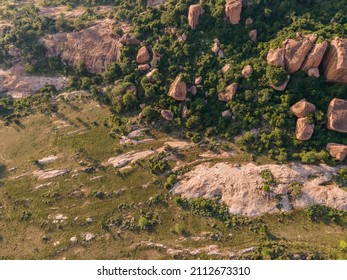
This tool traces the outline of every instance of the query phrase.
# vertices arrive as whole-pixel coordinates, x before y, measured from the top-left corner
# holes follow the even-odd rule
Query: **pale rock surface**
[[[324,165],[305,165],[298,163],[294,163],[283,165],[277,165],[273,164],[258,166],[252,163],[236,167],[231,164],[225,163],[218,163],[212,166],[209,164],[205,163],[197,166],[192,170],[181,176],[171,191],[174,194],[179,194],[189,199],[203,197],[211,199],[216,195],[221,195],[221,202],[225,204],[229,209],[230,213],[251,216],[259,216],[268,213],[275,213],[281,210],[288,211],[294,208],[303,208],[309,205],[320,204],[339,209],[347,210],[347,192],[334,185],[326,186],[320,185],[331,180],[338,168]],[[259,173],[266,169],[270,170],[278,182],[278,186],[274,188],[270,193],[265,193],[262,188],[264,181]],[[299,183],[303,185],[302,190],[302,194],[296,199],[290,200],[289,196],[290,188],[292,183]],[[310,177],[316,177],[312,180],[309,180]]]
[[[234,83],[230,85],[229,85],[224,92],[219,93],[218,96],[219,101],[228,102],[233,100],[236,94],[237,90],[237,85],[238,84]]]

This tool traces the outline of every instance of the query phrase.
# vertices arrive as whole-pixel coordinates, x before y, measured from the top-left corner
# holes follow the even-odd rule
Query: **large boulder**
[[[188,18],[188,22],[190,26],[193,30],[195,30],[199,22],[199,18],[204,12],[204,10],[201,5],[197,4],[196,5],[192,5],[189,7]]]
[[[301,68],[304,72],[308,73],[308,70],[311,68],[318,68],[321,63],[321,62],[326,51],[328,46],[328,43],[325,41],[321,42],[323,43],[319,43],[315,44],[311,51],[304,62]]]
[[[234,98],[236,94],[237,90],[237,84],[235,83],[233,83],[226,88],[224,92],[219,93],[218,96],[219,101],[226,102],[232,101]]]
[[[296,129],[296,137],[298,140],[305,141],[309,140],[312,136],[314,132],[314,124],[309,122],[309,119],[306,117],[302,117],[304,118],[300,118],[297,120]]]
[[[122,45],[121,40],[113,31],[113,20],[106,19],[95,25],[77,32],[63,33],[58,33],[54,35],[48,35],[40,39],[42,44],[46,47],[47,51],[46,55],[49,57],[61,55],[62,60],[67,62],[69,66],[76,68],[80,65],[84,64],[89,72],[94,73],[102,73],[118,59]]]
[[[242,0],[226,0],[225,13],[231,24],[236,25],[234,24],[239,24],[241,16],[242,8]]]
[[[316,110],[316,106],[313,104],[307,101],[306,99],[302,99],[302,100],[294,104],[290,109],[296,117],[300,118],[305,117],[310,113],[314,112]]]
[[[136,60],[138,64],[143,64],[149,61],[150,57],[150,55],[148,49],[144,46],[142,47],[138,50],[138,51],[137,55]]]
[[[334,98],[331,102],[328,108],[327,117],[327,128],[334,131],[347,133],[347,100],[340,99],[336,98]]]
[[[171,84],[169,92],[169,96],[178,101],[184,101],[186,98],[187,92],[187,88],[186,83],[182,81],[180,74],[179,77],[178,75],[172,84]]]
[[[332,157],[333,157],[342,162],[343,161],[346,159],[347,155],[347,146],[345,145],[333,143],[328,143],[327,145],[327,149]]]
[[[347,84],[347,39],[342,39],[337,37],[332,41],[329,49],[323,60],[324,74],[326,78],[329,82],[334,82],[338,83]]]
[[[306,57],[312,48],[314,43],[316,39],[316,35],[309,35],[298,41],[292,40],[294,39],[289,39],[284,42],[284,50],[285,54],[284,54],[286,70],[291,74],[295,73],[296,72],[300,69],[304,62],[306,58]]]

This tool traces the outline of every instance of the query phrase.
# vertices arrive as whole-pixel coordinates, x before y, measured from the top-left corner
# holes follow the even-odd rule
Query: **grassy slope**
[[[168,191],[155,182],[166,179],[153,175],[147,166],[135,165],[132,171],[122,176],[112,168],[101,167],[100,163],[117,154],[114,149],[119,148],[119,142],[109,136],[109,128],[102,126],[103,122],[110,114],[107,109],[99,106],[93,101],[80,101],[59,103],[59,112],[55,116],[35,115],[24,118],[20,126],[8,127],[0,126],[0,156],[3,167],[0,191],[0,258],[29,259],[65,258],[72,259],[123,259],[184,258],[212,258],[203,254],[194,256],[187,253],[181,253],[176,256],[168,255],[165,250],[137,244],[142,241],[151,241],[163,244],[171,248],[205,248],[211,245],[219,245],[222,252],[233,252],[262,243],[270,238],[254,232],[248,227],[241,229],[229,229],[223,223],[211,218],[196,216],[182,209],[174,203]],[[298,211],[281,218],[281,215],[272,215],[263,218],[274,241],[284,243],[290,252],[320,252],[324,258],[346,258],[338,249],[339,241],[347,238],[347,233],[344,225],[331,224],[327,225],[309,222],[303,211]],[[152,230],[137,232],[126,230],[117,236],[118,227],[107,231],[102,228],[102,224],[111,217],[138,220],[142,211],[157,216],[159,223]],[[57,154],[60,159],[43,167],[47,169],[68,168],[71,173],[55,179],[39,181],[33,178],[30,174],[39,168],[32,161],[53,154]],[[149,144],[125,148],[124,151],[162,146],[167,135],[156,133],[157,140]],[[95,174],[74,173],[73,170],[80,168],[80,160],[100,167]],[[183,238],[170,231],[176,223],[183,224],[189,236]],[[149,199],[157,194],[168,195],[167,201],[153,206],[148,205]],[[190,162],[195,160],[199,152],[199,148],[183,153],[182,158]],[[70,122],[72,126],[58,129],[53,125],[58,119]],[[57,214],[63,214],[68,217],[66,222],[59,224],[51,223]],[[88,232],[96,234],[96,240],[86,243],[81,236]],[[214,232],[221,232],[223,236],[220,242],[204,236]],[[95,197],[95,191],[107,192],[110,196],[102,200]],[[238,156],[230,161],[249,161],[249,157],[245,154]],[[47,182],[53,182],[50,186],[34,191],[35,186]],[[21,220],[23,213],[33,214],[28,220]],[[69,241],[74,235],[80,240],[76,245]],[[90,216],[94,222],[88,225],[84,220]],[[128,205],[124,210],[119,210],[119,204]],[[44,235],[51,238],[46,242],[41,239]],[[204,237],[199,240],[192,240],[196,236]],[[225,256],[211,256],[215,258],[225,258]],[[23,174],[30,175],[12,179]],[[54,246],[55,241],[60,241],[59,245]],[[100,179],[90,179],[100,175]],[[72,135],[70,131],[79,131]],[[9,170],[17,166],[15,171]]]

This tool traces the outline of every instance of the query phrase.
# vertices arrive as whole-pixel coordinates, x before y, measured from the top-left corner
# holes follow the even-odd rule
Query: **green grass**
[[[285,215],[275,214],[262,217],[263,224],[267,227],[267,234],[253,230],[259,223],[257,218],[240,228],[231,228],[215,218],[197,216],[177,205],[168,190],[163,187],[166,176],[152,174],[146,161],[134,165],[131,171],[120,173],[111,167],[105,167],[101,164],[110,157],[117,155],[116,149],[121,148],[119,141],[109,136],[110,129],[102,125],[110,114],[106,108],[99,107],[92,101],[59,104],[59,113],[53,116],[43,115],[32,115],[21,120],[21,126],[5,127],[0,123],[0,158],[1,162],[0,179],[0,258],[9,259],[120,259],[227,258],[228,252],[234,252],[251,247],[257,248],[266,242],[282,243],[290,254],[303,252],[314,255],[318,252],[322,258],[347,258],[339,247],[340,240],[347,240],[346,221],[339,225],[333,224],[315,223],[309,220],[305,211],[296,211]],[[40,169],[32,161],[55,153],[59,157],[58,161],[43,165],[44,170],[66,168],[71,171],[67,175],[50,180],[36,180],[31,173]],[[136,225],[140,217],[148,214],[157,220],[157,224],[147,230],[121,229],[117,226],[105,228],[106,221],[110,219],[134,220]],[[123,152],[163,147],[166,140],[171,136],[154,130],[156,141],[140,145],[123,147]],[[203,150],[197,147],[184,151],[178,151],[178,158],[187,163],[195,161]],[[205,250],[211,245],[218,245],[224,256],[209,256],[204,253],[194,255],[188,252],[195,249]],[[212,163],[223,161],[235,163],[251,161],[251,156],[246,153],[241,153],[229,159],[212,159]],[[169,255],[166,250],[141,243],[150,240],[174,249],[189,250],[173,255]],[[80,171],[80,160],[97,168],[94,174],[87,174]],[[53,127],[55,122],[62,119],[69,122],[71,126],[58,129]],[[68,217],[65,222],[54,224],[53,220],[58,213]],[[90,242],[83,241],[82,235],[89,232],[95,234],[96,238]],[[178,224],[183,225],[185,232],[181,236],[171,230]],[[238,255],[234,258],[247,258],[258,257],[255,253],[247,255]],[[51,182],[50,186],[34,191],[36,186]],[[79,239],[76,244],[70,242],[70,238],[75,236]],[[96,192],[103,192],[105,197],[101,199],[96,196]],[[155,196],[161,197],[162,201],[153,204]],[[87,224],[86,218],[91,218],[94,222]],[[217,234],[221,237],[217,240],[211,237]],[[43,236],[49,237],[48,241],[41,240]],[[71,131],[81,131],[72,135]],[[28,218],[23,220],[23,215]],[[13,179],[21,175],[25,176]]]

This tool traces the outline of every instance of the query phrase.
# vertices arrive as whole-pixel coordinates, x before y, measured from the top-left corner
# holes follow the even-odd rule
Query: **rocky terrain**
[[[102,5],[84,0],[10,1],[0,4],[0,155],[0,258],[7,259],[106,259],[187,259],[326,259],[347,258],[346,251],[339,245],[346,241],[347,211],[347,43],[345,1],[288,1],[194,0],[103,1]]]

